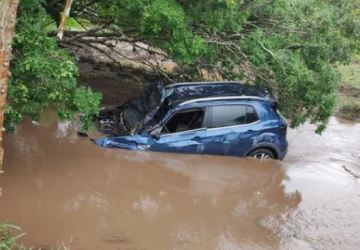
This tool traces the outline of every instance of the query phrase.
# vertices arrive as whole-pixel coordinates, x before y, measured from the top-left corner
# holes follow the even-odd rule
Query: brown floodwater
[[[4,172],[0,177],[2,192],[0,199],[0,220],[18,224],[27,234],[22,239],[23,243],[30,246],[48,248],[63,245],[70,249],[175,250],[186,249],[222,250],[253,249],[357,249],[360,244],[360,129],[360,124],[345,122],[332,117],[328,129],[320,136],[315,134],[313,125],[305,125],[289,132],[290,152],[284,161],[262,161],[229,157],[172,154],[148,152],[137,152],[115,149],[105,149],[95,146],[89,139],[77,137],[76,124],[59,123],[50,111],[40,124],[27,121],[19,127],[15,134],[6,136]]]

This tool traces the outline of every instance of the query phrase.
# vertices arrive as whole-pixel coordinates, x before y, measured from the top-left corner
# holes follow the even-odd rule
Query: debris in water
[[[83,137],[89,137],[89,135],[88,134],[84,132],[79,131],[77,132],[78,136]]]
[[[360,175],[355,173],[353,173],[355,172],[351,170],[345,166],[343,166],[344,170],[353,176],[353,177],[358,179],[359,177],[360,179]]]

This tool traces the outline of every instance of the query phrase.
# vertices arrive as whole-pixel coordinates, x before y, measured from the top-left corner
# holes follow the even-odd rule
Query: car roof
[[[267,101],[269,100],[260,97],[250,96],[220,96],[218,97],[214,97],[202,98],[194,99],[179,103],[177,106],[184,106],[198,104],[209,104],[213,105],[222,104],[220,105],[227,104],[239,104],[239,103],[243,104],[245,100],[246,102],[251,101]]]
[[[201,102],[225,101],[242,100],[259,100],[266,101],[275,102],[275,100],[268,91],[257,87],[242,83],[238,82],[191,82],[187,83],[178,83],[166,86],[166,97],[169,105],[173,107],[178,105],[182,105]]]

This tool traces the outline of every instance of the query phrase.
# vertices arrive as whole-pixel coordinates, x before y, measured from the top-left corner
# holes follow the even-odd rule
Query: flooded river
[[[50,112],[40,125],[27,121],[12,135],[6,136],[4,174],[0,176],[0,185],[2,192],[0,199],[0,219],[20,225],[27,234],[22,240],[26,245],[47,248],[64,245],[71,249],[174,250],[186,249],[217,250],[258,249],[357,249],[360,244],[360,124],[348,123],[332,118],[328,128],[322,136],[314,134],[314,126],[306,125],[289,132],[290,152],[284,161],[260,161],[240,158],[143,152],[99,148],[86,138],[78,138],[72,124],[58,122]]]

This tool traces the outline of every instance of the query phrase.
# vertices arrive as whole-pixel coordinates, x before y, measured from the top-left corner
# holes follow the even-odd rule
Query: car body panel
[[[264,147],[272,150],[278,159],[283,159],[286,154],[288,145],[286,139],[286,131],[287,123],[273,106],[273,102],[261,97],[256,98],[250,97],[217,97],[189,100],[177,104],[170,107],[167,113],[156,123],[151,126],[145,126],[140,130],[138,134],[121,136],[107,137],[96,139],[95,143],[104,147],[116,147],[134,150],[145,150],[167,152],[204,154],[212,154],[238,156],[246,156],[253,150]],[[259,120],[251,123],[214,128],[208,128],[208,122],[212,107],[220,105],[245,105],[252,106],[256,111]],[[160,134],[158,138],[152,136],[152,131],[163,127],[166,122],[176,113],[189,109],[200,109],[205,109],[205,115],[202,128],[188,131],[177,132],[170,134]],[[172,97],[168,90],[178,86],[183,87],[184,83],[166,89],[167,98]],[[192,84],[185,84],[188,89]]]
[[[155,140],[154,138],[148,150],[164,152],[189,153],[195,153],[199,154],[204,153],[204,145],[203,138],[206,133],[206,129],[196,129],[198,130],[186,131],[177,133],[161,135],[159,139]]]

